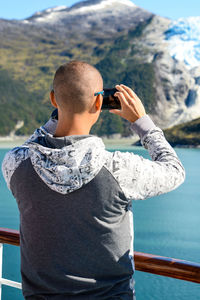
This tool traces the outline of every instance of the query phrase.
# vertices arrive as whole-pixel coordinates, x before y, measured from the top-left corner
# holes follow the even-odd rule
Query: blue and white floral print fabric
[[[66,194],[82,187],[82,185],[86,184],[96,176],[103,166],[105,162],[105,156],[101,153],[106,150],[104,144],[100,138],[93,136],[89,136],[71,145],[65,146],[60,149],[56,149],[45,147],[33,141],[38,137],[41,137],[45,135],[53,136],[42,127],[36,131],[28,141],[20,147],[17,147],[8,152],[5,157],[2,166],[3,174],[9,189],[10,187],[10,181],[13,174],[21,162],[29,158],[35,170],[42,180],[53,190],[62,194]]]

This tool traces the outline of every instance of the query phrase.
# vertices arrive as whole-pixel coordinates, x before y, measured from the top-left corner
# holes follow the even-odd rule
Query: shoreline
[[[112,138],[102,137],[103,142],[104,142],[106,147],[112,150],[113,147],[113,149],[120,148],[118,149],[127,148],[140,148],[137,146],[132,144],[137,141],[138,141],[138,138],[136,137],[122,138],[118,137],[116,138]],[[0,149],[9,148],[13,148],[19,146],[21,146],[29,137],[22,136],[20,137],[11,138],[9,137],[0,137]]]
[[[134,145],[135,142],[139,141],[138,137],[134,136],[132,137],[121,137],[123,138],[117,137],[112,137],[110,138],[106,137],[102,137],[103,142],[104,142],[106,147],[111,149],[122,148],[130,148],[128,147],[135,148],[139,148],[143,146]],[[0,136],[0,149],[9,148],[13,148],[19,146],[20,146],[30,137],[28,136]],[[178,144],[174,146],[171,147],[176,148],[189,148],[200,149],[200,145],[194,146],[196,145],[188,145],[190,144],[182,145]]]
[[[12,148],[22,145],[28,138],[28,136],[4,136],[6,137],[0,136],[0,149],[8,148]]]

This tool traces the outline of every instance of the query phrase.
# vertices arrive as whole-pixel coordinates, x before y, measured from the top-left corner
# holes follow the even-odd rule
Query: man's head
[[[57,106],[61,111],[72,114],[81,114],[87,111],[89,112],[95,104],[96,98],[94,95],[95,92],[100,92],[103,88],[103,80],[101,75],[97,69],[91,65],[87,63],[80,61],[71,61],[71,62],[61,65],[57,70],[54,77],[53,84],[54,95],[55,100],[52,102],[54,106]],[[53,102],[56,100],[56,103]],[[51,99],[52,101],[52,94]]]

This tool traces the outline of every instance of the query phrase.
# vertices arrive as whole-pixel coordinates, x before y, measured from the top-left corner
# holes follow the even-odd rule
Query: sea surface
[[[133,207],[135,234],[134,249],[138,251],[182,259],[200,263],[200,149],[180,149],[174,148],[180,158],[186,170],[186,180],[180,187],[169,193],[145,200],[133,201]],[[135,275],[137,300],[200,300],[200,285],[184,281],[136,271]],[[0,227],[5,227],[15,229],[19,229],[19,216],[16,203],[11,193],[7,188],[0,170]],[[19,247],[6,245],[5,244],[3,258],[3,277],[11,280],[20,281],[20,264]],[[10,287],[3,286],[3,294],[2,300],[23,300],[21,291]],[[147,151],[140,147],[117,147],[122,151],[131,151],[144,157],[150,159]],[[8,149],[0,149],[0,165],[4,156]]]

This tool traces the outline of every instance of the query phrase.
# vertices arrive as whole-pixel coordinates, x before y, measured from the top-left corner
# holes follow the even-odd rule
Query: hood
[[[105,145],[101,139],[93,135],[79,136],[73,136],[58,138],[53,137],[50,133],[40,137],[35,140],[28,143],[29,154],[33,167],[45,184],[53,190],[62,194],[66,194],[75,191],[92,180],[96,176],[103,166],[105,162]]]

